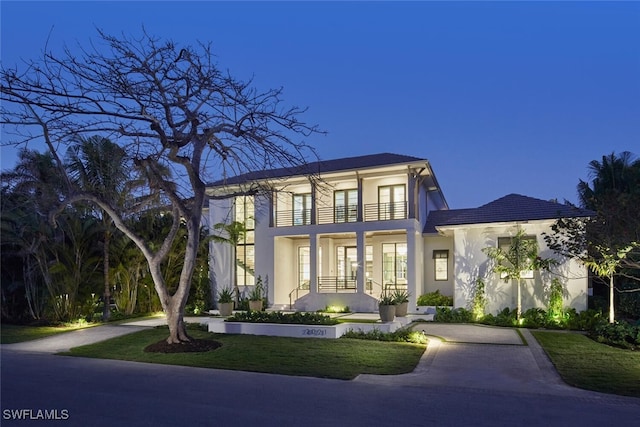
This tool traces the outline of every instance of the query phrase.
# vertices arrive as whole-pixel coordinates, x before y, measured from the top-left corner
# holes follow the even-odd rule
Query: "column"
[[[310,254],[310,288],[309,290],[310,294],[317,294],[317,280],[318,272],[317,268],[318,260],[318,253],[317,234],[309,234]]]
[[[364,231],[356,231],[357,249],[357,267],[356,286],[358,294],[362,294],[365,292],[366,258],[365,235]]]

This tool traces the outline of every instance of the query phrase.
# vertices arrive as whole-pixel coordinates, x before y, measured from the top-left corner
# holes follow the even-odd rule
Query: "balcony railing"
[[[407,202],[403,201],[403,202],[372,204],[368,204],[364,205],[364,221],[377,221],[388,220],[407,219]]]
[[[364,221],[377,221],[406,219],[408,216],[407,202],[402,202],[375,204],[368,204],[364,205],[363,214]],[[341,223],[356,222],[358,218],[358,210],[356,205],[350,205],[346,206],[326,207],[317,208],[316,224],[334,224]],[[307,225],[311,225],[311,209],[305,210],[295,210],[277,211],[275,221],[276,227]]]

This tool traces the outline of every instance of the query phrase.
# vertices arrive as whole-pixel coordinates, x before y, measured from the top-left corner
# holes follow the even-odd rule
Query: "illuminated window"
[[[254,238],[255,234],[254,205],[254,200],[253,196],[237,196],[234,201],[234,208],[235,220],[244,224],[245,228],[245,234],[236,246],[236,274],[238,286],[255,285],[255,255]]]
[[[448,266],[449,250],[434,250],[433,253],[434,266],[435,278],[436,281],[444,281],[448,280]]]
[[[357,189],[351,189],[349,190],[338,190],[334,192],[334,220],[336,223],[347,222],[355,222],[357,219],[357,212],[358,196]]]
[[[394,185],[392,186],[382,186],[378,188],[378,208],[379,220],[402,219],[406,218],[406,194],[404,185]]]
[[[383,257],[383,280],[385,285],[406,285],[407,271],[407,247],[406,243],[391,243],[382,245]]]

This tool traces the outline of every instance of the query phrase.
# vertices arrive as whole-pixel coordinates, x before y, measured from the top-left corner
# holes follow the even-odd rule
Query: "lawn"
[[[640,397],[640,352],[620,349],[598,343],[581,334],[538,331],[532,331],[532,333],[547,353],[564,381],[573,386],[585,389],[606,393]]]
[[[72,325],[58,326],[29,326],[5,324],[3,323],[0,327],[0,344],[8,344],[33,340],[43,338],[49,336],[74,330],[81,329],[82,327]]]
[[[159,327],[127,335],[91,345],[74,348],[64,355],[100,358],[108,358],[133,361],[211,368],[260,372],[288,375],[306,376],[350,380],[361,374],[393,375],[411,372],[416,366],[427,346],[418,344],[371,341],[344,338],[337,339],[292,338],[244,335],[214,334],[199,330],[193,330],[189,332],[194,338],[205,339],[213,339],[222,343],[222,347],[210,352],[166,354],[143,352],[144,347],[168,337],[168,329]]]

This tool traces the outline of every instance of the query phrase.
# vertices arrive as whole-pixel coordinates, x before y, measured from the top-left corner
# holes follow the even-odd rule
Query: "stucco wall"
[[[515,308],[517,304],[517,290],[515,282],[506,282],[497,274],[489,272],[491,268],[488,258],[481,250],[486,247],[496,247],[498,237],[513,236],[517,230],[516,225],[485,225],[469,227],[457,227],[453,228],[455,261],[454,270],[454,307],[467,307],[473,295],[475,281],[479,278],[484,279],[486,286],[486,295],[488,302],[486,312],[494,314],[505,307]],[[534,307],[546,308],[548,302],[549,286],[553,277],[558,277],[564,285],[565,291],[564,304],[580,311],[587,309],[587,276],[585,268],[575,261],[563,259],[552,252],[546,245],[541,232],[550,232],[551,221],[520,224],[528,235],[535,235],[539,246],[539,255],[543,258],[555,258],[561,263],[552,270],[556,275],[535,271],[533,279],[525,279],[522,286],[522,311]]]
[[[432,292],[439,290],[441,294],[448,296],[453,296],[454,290],[454,246],[454,239],[450,237],[434,235],[427,235],[424,240],[424,277],[423,286],[420,291],[419,295]],[[433,258],[433,250],[449,250],[448,269],[448,280],[444,281],[435,281],[435,266]]]

